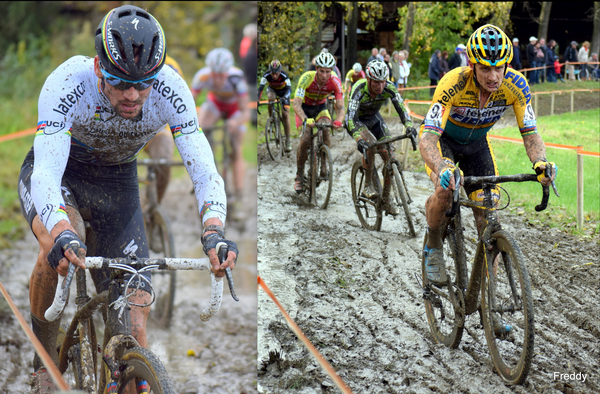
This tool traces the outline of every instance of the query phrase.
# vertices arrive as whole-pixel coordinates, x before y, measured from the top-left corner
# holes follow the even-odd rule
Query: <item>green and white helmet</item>
[[[315,64],[317,67],[334,69],[336,62],[334,56],[327,52],[321,52],[315,59]]]
[[[372,60],[366,67],[366,75],[367,77],[376,81],[384,81],[388,79],[389,73],[389,69],[387,65],[383,61],[377,60]]]

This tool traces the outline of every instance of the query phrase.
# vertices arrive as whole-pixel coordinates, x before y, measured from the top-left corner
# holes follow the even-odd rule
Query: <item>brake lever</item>
[[[223,242],[219,242],[216,247],[218,259],[221,264],[227,260],[228,249],[227,245]],[[236,296],[233,279],[232,274],[230,267],[227,267],[225,271],[228,284],[232,297],[236,302],[239,301],[238,297]]]
[[[545,174],[550,180],[552,177],[552,168],[551,166],[547,166],[545,170]],[[551,185],[556,196],[559,197],[561,197],[560,196],[555,185],[555,183],[553,179],[551,182]]]

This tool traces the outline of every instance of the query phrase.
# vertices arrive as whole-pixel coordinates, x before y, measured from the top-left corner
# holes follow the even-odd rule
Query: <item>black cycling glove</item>
[[[417,130],[413,127],[407,127],[406,130],[406,134],[411,134],[416,137],[417,135]]]
[[[359,139],[357,142],[357,147],[358,151],[362,153],[366,152],[369,148],[368,143],[363,139]]]
[[[235,263],[239,255],[239,251],[238,251],[236,243],[232,241],[227,240],[217,233],[213,233],[205,236],[202,239],[203,249],[204,253],[208,256],[209,249],[215,249],[218,243],[222,242],[226,244],[228,248],[228,250],[234,252],[236,255]]]
[[[74,253],[77,254],[79,249],[82,248],[87,252],[87,248],[79,238],[73,231],[69,230],[64,230],[55,238],[53,247],[47,256],[49,265],[55,270],[58,266],[61,259],[65,257],[65,253],[67,250],[75,248]]]

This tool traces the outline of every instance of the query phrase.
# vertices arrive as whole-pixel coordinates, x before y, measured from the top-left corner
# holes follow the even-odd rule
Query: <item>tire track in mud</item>
[[[514,234],[526,257],[533,288],[536,331],[533,364],[525,386],[506,387],[494,370],[478,313],[467,316],[465,330],[459,347],[453,350],[434,342],[429,330],[420,288],[414,274],[420,275],[424,222],[424,202],[433,189],[428,178],[423,172],[405,172],[407,187],[413,201],[410,206],[417,233],[417,238],[409,238],[402,212],[398,218],[384,217],[381,232],[366,231],[361,227],[351,201],[350,174],[352,163],[359,157],[352,139],[337,135],[333,137],[334,184],[329,207],[325,210],[309,207],[293,191],[296,143],[290,156],[277,163],[270,160],[264,146],[259,146],[258,193],[258,227],[259,273],[306,335],[355,393],[483,393],[591,393],[600,391],[599,339],[598,334],[600,314],[599,299],[600,273],[597,264],[571,269],[573,265],[597,260],[600,251],[597,238],[593,242],[580,240],[557,230],[533,228],[524,223],[523,217],[501,212],[503,227]],[[291,331],[274,305],[263,292],[259,292],[258,309],[259,393],[336,393],[340,392]],[[465,210],[463,219],[467,248],[472,256],[476,238],[472,215]],[[553,372],[588,374],[586,382],[553,379]],[[552,248],[556,241],[565,248]]]

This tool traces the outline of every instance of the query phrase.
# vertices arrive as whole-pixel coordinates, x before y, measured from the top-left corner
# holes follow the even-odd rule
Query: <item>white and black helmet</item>
[[[384,81],[388,79],[389,73],[389,69],[387,65],[383,61],[377,60],[373,60],[367,65],[366,70],[366,76],[371,79],[378,81]]]
[[[352,67],[355,73],[360,73],[362,71],[362,67],[360,63],[359,64],[358,62],[354,64],[353,67]]]
[[[317,67],[334,69],[333,68],[335,67],[336,63],[334,56],[327,52],[321,52],[315,59],[315,64]]]
[[[224,48],[215,48],[207,54],[205,62],[206,66],[210,67],[211,71],[218,73],[224,73],[228,71],[234,64],[234,60],[233,55],[228,49]]]

